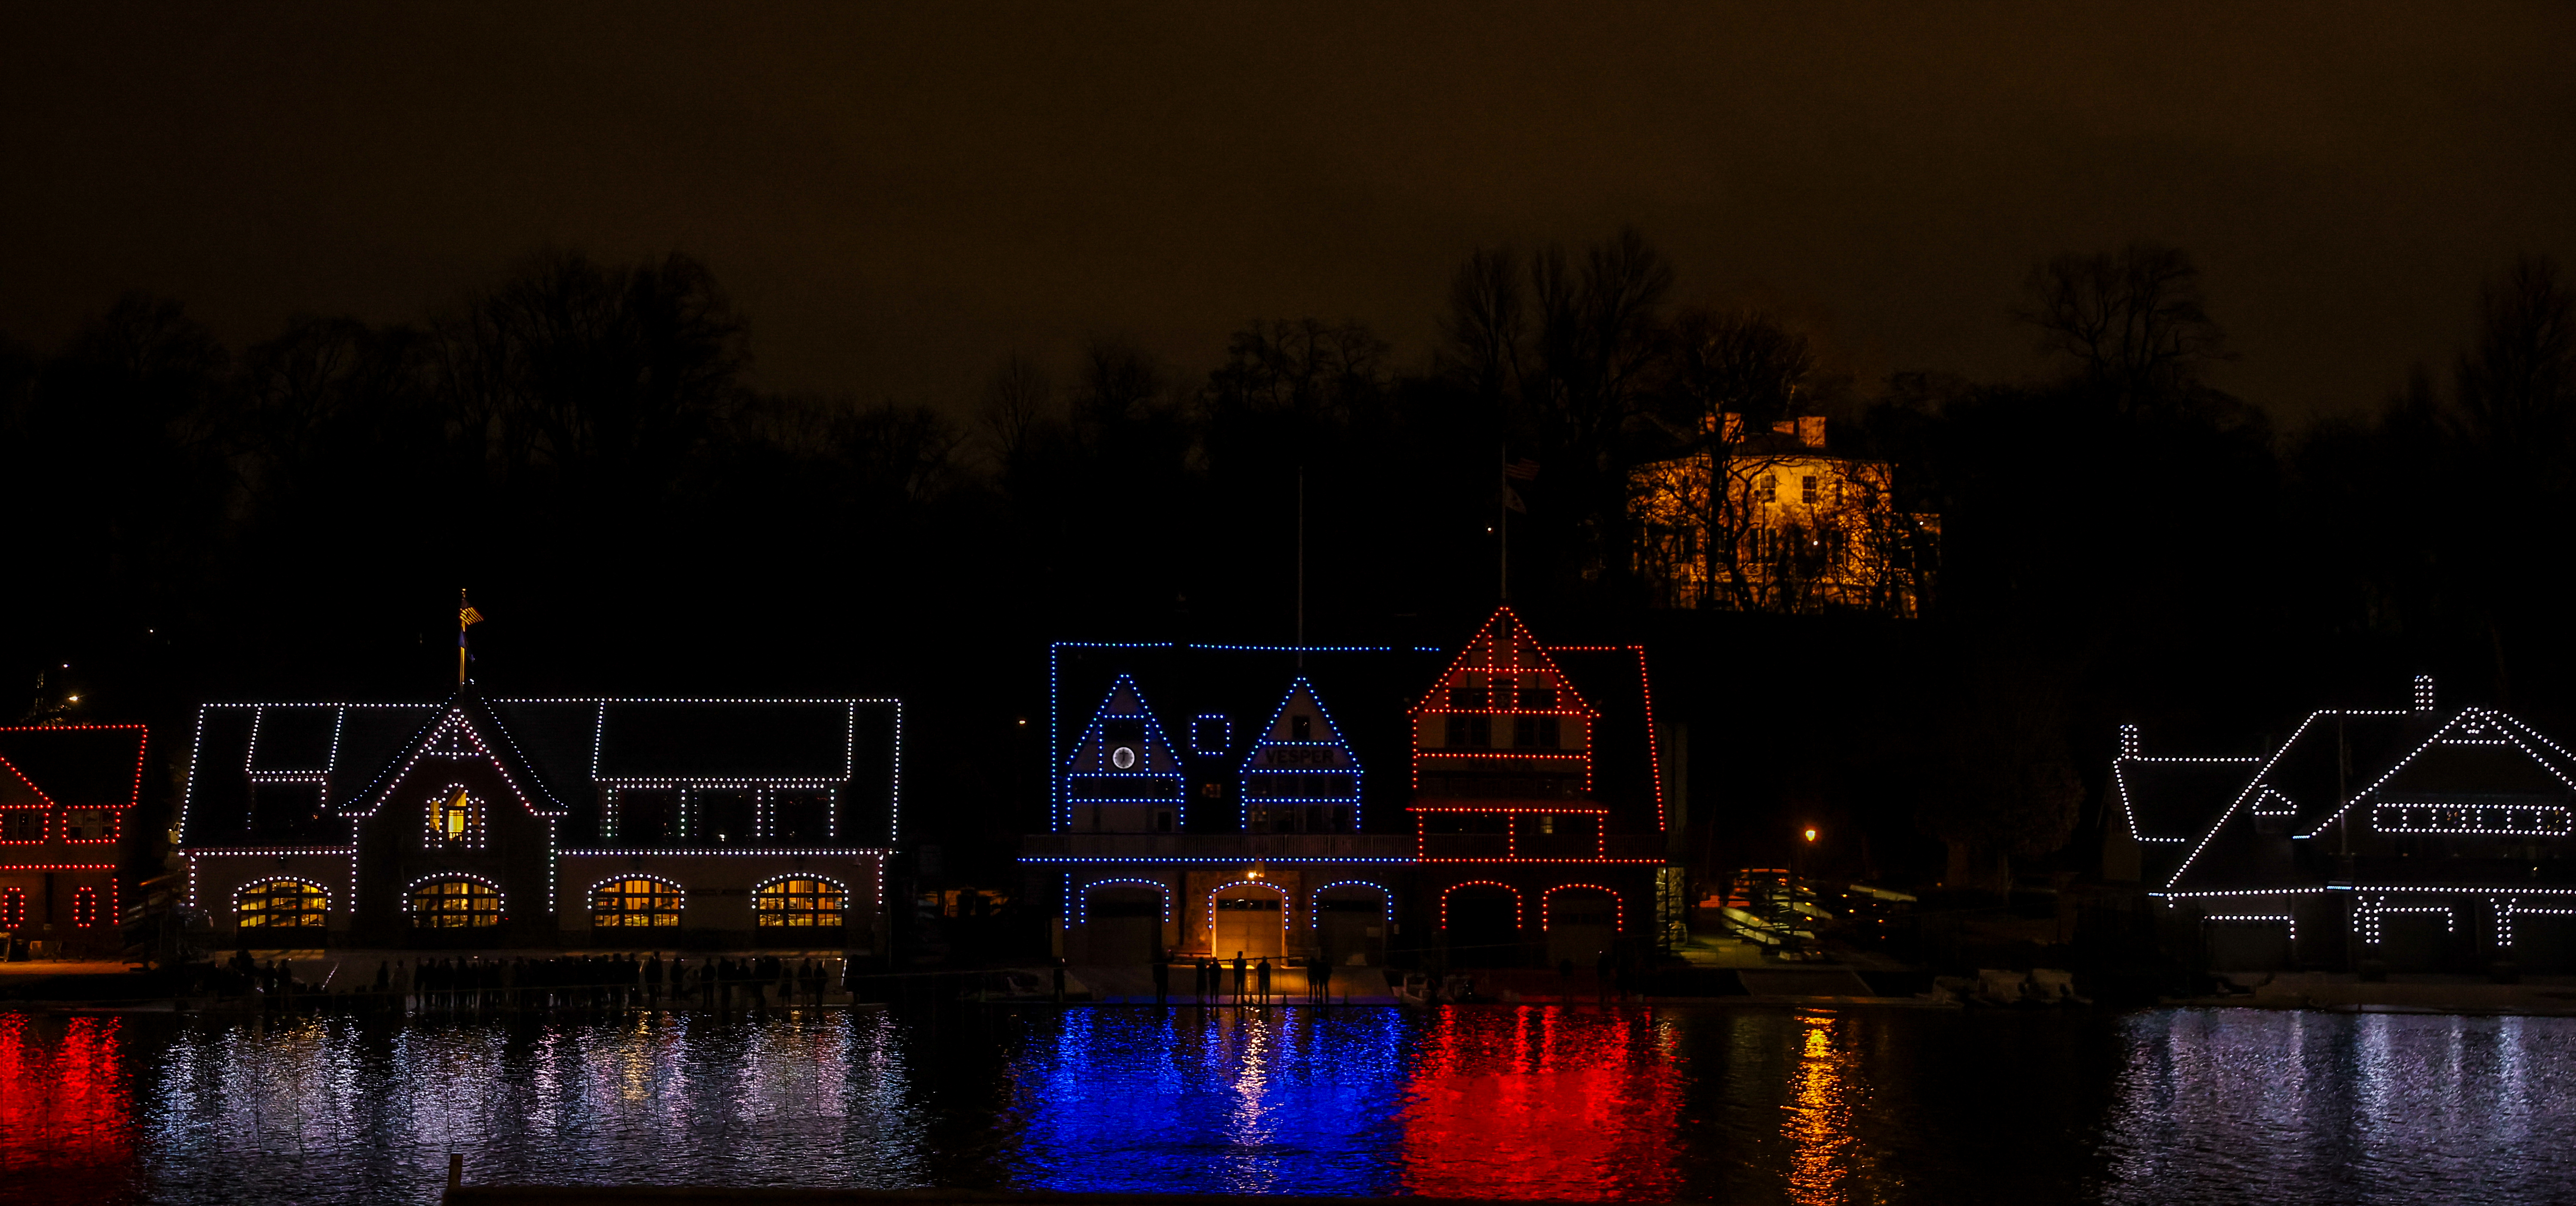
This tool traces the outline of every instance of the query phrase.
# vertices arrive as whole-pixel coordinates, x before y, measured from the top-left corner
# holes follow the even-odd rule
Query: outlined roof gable
[[[2322,710],[2311,714],[2215,820],[2162,887],[2166,893],[2316,886],[2297,871],[2290,840],[2316,840],[2352,810],[2413,795],[2549,795],[2564,799],[2576,793],[2576,758],[2517,719],[2494,709],[2468,708],[2424,730],[2422,713]],[[2399,752],[2353,763],[2342,800],[2336,798],[2333,760],[2338,750],[2332,721],[2351,721],[2386,722],[2377,736],[2402,733],[2403,741],[2378,747]],[[2285,821],[2274,834],[2260,831],[2259,821]],[[2308,763],[2305,776],[2294,773],[2301,757]]]
[[[1557,711],[1577,711],[1588,717],[1598,717],[1599,713],[1513,611],[1506,605],[1491,616],[1410,710],[1417,714],[1429,710],[1446,710],[1449,689],[1469,674],[1506,675],[1539,674],[1558,692]]]
[[[1245,817],[1255,804],[1274,803],[1357,804],[1361,798],[1361,763],[1323,706],[1310,681],[1301,675],[1296,679],[1249,750],[1238,772],[1243,785],[1238,797]],[[1298,720],[1306,721],[1306,732],[1298,733]]]
[[[491,765],[501,776],[518,803],[533,816],[562,817],[570,811],[553,796],[499,720],[480,699],[461,691],[420,731],[401,753],[340,811],[350,817],[372,817],[415,768],[430,760],[478,760]]]

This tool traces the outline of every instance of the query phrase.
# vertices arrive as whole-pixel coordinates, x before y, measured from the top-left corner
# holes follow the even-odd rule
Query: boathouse
[[[469,685],[441,704],[208,703],[198,711],[180,827],[190,900],[227,946],[624,947],[879,950],[885,938],[881,872],[899,829],[900,704],[889,699],[484,699]]]
[[[1671,942],[1665,918],[1679,919],[1680,881],[1666,865],[1665,790],[1643,648],[1634,646],[1546,646],[1508,609],[1497,612],[1462,648],[1061,643],[1052,648],[1051,831],[1024,838],[1022,863],[1060,907],[1064,955],[1074,963],[1133,964],[1157,957],[1327,958],[1337,965],[1383,966],[1393,953],[1477,966],[1573,960],[1586,967],[1615,943],[1645,949]]]
[[[18,953],[111,958],[122,950],[120,922],[127,894],[120,873],[129,817],[141,799],[147,742],[144,725],[50,725],[0,727],[0,932]]]
[[[2255,760],[2158,758],[2144,754],[2134,732],[2125,733],[2113,775],[2114,798],[2105,868],[2132,870],[2165,906],[2182,945],[2218,970],[2304,969],[2412,972],[2576,972],[2576,755],[2520,718],[2489,707],[2438,710],[2430,678],[2418,678],[2410,708],[2312,712],[2280,746]]]

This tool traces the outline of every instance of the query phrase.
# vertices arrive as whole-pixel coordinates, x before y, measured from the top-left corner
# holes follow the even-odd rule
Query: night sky
[[[2439,361],[2466,337],[2476,283],[2523,250],[2576,259],[2576,8],[2229,6],[2143,8],[1575,6],[1224,6],[886,9],[609,5],[350,12],[335,6],[0,13],[0,333],[47,349],[128,288],[175,296],[237,346],[306,311],[398,322],[436,313],[541,247],[622,259],[681,249],[706,258],[751,320],[763,387],[962,407],[999,356],[1020,348],[1063,362],[1086,334],[1124,332],[1186,368],[1210,364],[1248,317],[1357,317],[1391,336],[1403,364],[1423,360],[1449,270],[1478,243],[1584,242],[1633,221],[1676,256],[1685,297],[1767,300],[1818,326],[1865,383],[1894,368],[1945,368],[1987,378],[2037,371],[2027,337],[2003,317],[2036,257],[2156,237],[2190,249],[2242,357],[2214,379],[2286,419],[2377,403],[2416,361]]]

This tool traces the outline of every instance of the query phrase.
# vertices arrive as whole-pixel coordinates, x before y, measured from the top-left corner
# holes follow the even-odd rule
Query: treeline
[[[2438,672],[2450,693],[2550,712],[2569,700],[2560,539],[2571,513],[2576,369],[2569,288],[2548,261],[2516,262],[2483,290],[2475,342],[2353,415],[2286,433],[2206,377],[2230,351],[2187,254],[2151,244],[2039,263],[2014,314],[2050,360],[2032,381],[1975,381],[1930,369],[1859,381],[1798,322],[1761,308],[1685,297],[1674,264],[1634,229],[1581,248],[1479,249],[1453,276],[1436,349],[1404,357],[1356,320],[1247,321],[1203,376],[1103,336],[1067,365],[1011,356],[974,400],[785,396],[756,387],[747,328],[705,266],[685,256],[619,266],[564,253],[533,258],[446,313],[399,325],[310,317],[253,346],[227,349],[171,299],[128,296],[56,349],[0,342],[0,492],[13,514],[6,670],[56,712],[86,683],[89,712],[176,720],[195,699],[279,693],[419,698],[453,672],[453,590],[475,588],[479,677],[507,691],[900,691],[926,709],[914,760],[961,799],[1042,799],[1033,730],[1048,639],[1289,639],[1302,618],[1309,639],[1450,642],[1495,600],[1502,462],[1536,461],[1508,523],[1514,602],[1567,638],[1649,639],[1674,650],[1668,688],[1700,727],[1700,764],[1727,757],[1729,827],[1788,808],[1850,817],[1886,850],[1941,835],[1981,877],[2066,843],[2116,720],[2142,720],[2177,741],[2239,742],[2300,706],[2393,700],[2406,673]],[[1919,622],[1652,613],[1629,566],[1628,469],[1697,448],[1715,412],[1830,415],[1836,452],[1895,461],[1900,508],[1942,515],[1945,541],[1931,617]],[[1020,819],[988,808],[956,821],[998,835]],[[1708,856],[1760,839],[1711,830]]]

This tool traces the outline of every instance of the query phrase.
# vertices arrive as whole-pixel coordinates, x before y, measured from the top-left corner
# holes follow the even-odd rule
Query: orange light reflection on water
[[[1828,1013],[1805,1013],[1799,1017],[1804,1030],[1800,1061],[1793,1075],[1791,1100],[1784,1105],[1783,1135],[1792,1148],[1787,1189],[1789,1199],[1804,1206],[1824,1206],[1849,1200],[1845,1182],[1852,1177],[1860,1148],[1853,1131],[1853,1110],[1865,1090],[1858,1073],[1856,1056],[1837,1039],[1838,1018]]]

